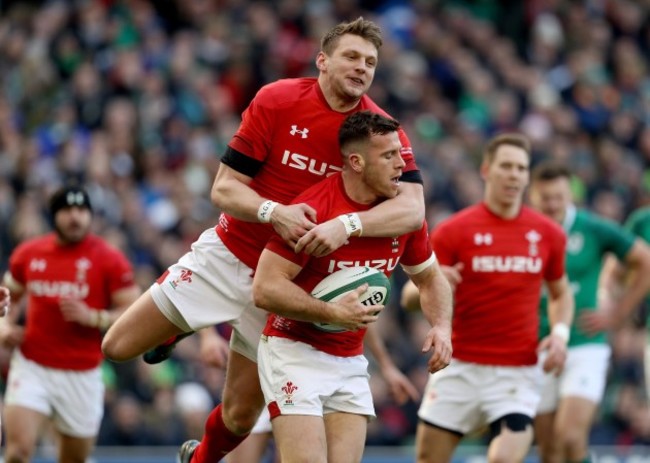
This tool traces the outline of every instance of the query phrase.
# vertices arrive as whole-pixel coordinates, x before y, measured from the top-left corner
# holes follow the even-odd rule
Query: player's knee
[[[101,349],[104,356],[108,359],[115,362],[122,362],[130,360],[133,356],[128,353],[124,347],[124,343],[120,341],[119,336],[109,330],[104,337],[101,344]]]
[[[14,446],[8,446],[6,449],[3,462],[8,463],[29,463],[31,455],[28,449],[24,449],[18,448]]]
[[[571,429],[566,429],[565,432],[557,433],[556,437],[561,444],[565,455],[579,455],[581,456],[585,454],[587,450],[587,435],[580,429],[574,427]]]
[[[263,409],[263,404],[257,405],[250,402],[246,403],[240,403],[243,401],[231,401],[227,403],[224,402],[224,407],[222,412],[224,423],[229,430],[235,434],[242,435],[250,432],[256,423]]]

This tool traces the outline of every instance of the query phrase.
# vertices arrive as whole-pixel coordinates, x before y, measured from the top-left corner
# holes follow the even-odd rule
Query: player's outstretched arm
[[[211,201],[223,211],[236,218],[250,222],[256,222],[271,223],[278,234],[287,242],[293,245],[309,230],[315,226],[316,218],[315,210],[306,204],[298,204],[286,206],[262,197],[250,187],[251,177],[237,171],[222,162],[219,168],[212,187],[211,194]]]
[[[24,328],[17,323],[21,313],[22,306],[19,302],[24,294],[25,289],[23,285],[18,282],[12,277],[11,273],[6,272],[3,279],[4,291],[4,303],[9,305],[5,307],[4,315],[0,322],[0,344],[8,348],[12,348],[21,344],[24,336]]]
[[[381,372],[382,376],[388,385],[391,393],[395,402],[401,405],[407,402],[409,399],[415,402],[420,399],[420,395],[415,385],[411,382],[407,376],[402,373],[393,361],[377,328],[377,324],[369,324],[364,339],[364,344],[371,352]]]
[[[407,310],[421,310],[419,291],[411,279],[402,287],[401,300],[401,306]],[[459,262],[451,266],[440,265],[441,273],[446,277],[453,295],[457,285],[462,281],[462,270],[464,266],[463,264]]]
[[[415,284],[412,280],[408,280],[404,285],[401,292],[400,299],[400,303],[401,307],[407,310],[412,311],[421,310],[419,290]]]
[[[292,281],[301,270],[300,266],[269,250],[265,249],[260,257],[253,282],[253,294],[255,305],[270,312],[296,320],[311,322],[319,322],[336,324],[348,330],[357,330],[377,320],[379,312],[383,309],[383,305],[363,305],[358,297],[367,289],[367,283],[335,302],[325,302],[313,297]]]
[[[229,342],[221,336],[214,327],[207,327],[198,331],[200,342],[200,359],[207,365],[219,368],[226,368],[229,352]]]
[[[428,363],[428,370],[432,373],[446,367],[451,361],[452,353],[451,334],[452,304],[452,293],[449,283],[440,268],[439,263],[435,262],[419,273],[408,275],[417,287],[420,295],[420,302],[424,316],[428,320],[432,327],[427,335],[422,349],[423,353],[428,352],[432,353]]]
[[[605,299],[604,303],[600,305],[597,311],[582,313],[579,322],[581,327],[588,333],[594,333],[620,327],[623,322],[628,319],[650,291],[650,247],[640,239],[636,239],[633,245],[628,252],[623,263],[619,263],[614,257],[610,257],[606,262],[601,279],[603,283],[603,290],[611,296],[610,300]],[[615,290],[613,286],[619,287]]]
[[[355,220],[358,220],[359,231],[351,232],[351,228],[345,225],[345,220],[334,218],[315,227],[306,233],[297,243],[294,251],[299,252],[303,251],[309,255],[321,257],[334,251],[344,244],[350,236],[387,237],[400,236],[419,229],[422,225],[425,213],[425,205],[422,185],[417,183],[403,182],[400,186],[400,193],[395,197],[382,202],[369,210],[357,213]]]
[[[548,309],[548,316],[551,326],[551,333],[540,341],[538,351],[547,350],[547,356],[543,366],[545,372],[559,374],[563,369],[567,353],[567,345],[574,314],[574,300],[573,293],[570,287],[569,281],[565,273],[560,279],[546,282],[549,294]]]
[[[11,296],[10,292],[8,288],[4,286],[0,286],[0,317],[3,317],[7,315],[10,309],[11,303]]]

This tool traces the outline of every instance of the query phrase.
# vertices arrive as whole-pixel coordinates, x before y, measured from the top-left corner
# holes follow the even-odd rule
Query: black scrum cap
[[[51,216],[54,217],[57,212],[62,209],[75,206],[85,208],[92,212],[92,208],[88,194],[84,189],[76,186],[69,186],[60,189],[53,194],[50,200],[50,208]]]

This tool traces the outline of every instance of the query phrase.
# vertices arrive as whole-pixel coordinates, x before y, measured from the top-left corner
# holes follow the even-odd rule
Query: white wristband
[[[359,238],[362,234],[362,226],[361,221],[357,213],[350,213],[346,214],[342,214],[337,217],[343,224],[345,228],[347,236],[349,237],[358,230],[359,232]]]
[[[269,223],[271,219],[271,215],[273,211],[278,204],[279,203],[269,200],[265,200],[260,206],[258,210],[257,215],[259,222],[264,223]]]
[[[570,336],[570,329],[568,325],[560,322],[553,325],[552,329],[551,334],[560,338],[566,342],[564,343],[568,343]]]

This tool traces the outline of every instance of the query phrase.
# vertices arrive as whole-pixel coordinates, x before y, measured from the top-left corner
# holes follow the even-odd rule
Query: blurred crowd
[[[82,0],[0,1],[0,263],[5,270],[10,251],[18,242],[51,229],[46,206],[49,194],[64,181],[75,179],[87,186],[95,211],[94,229],[126,253],[136,267],[138,283],[144,288],[185,252],[201,231],[215,224],[219,213],[209,201],[209,191],[225,146],[239,124],[241,112],[261,85],[279,78],[316,74],[314,64],[321,34],[336,23],[363,15],[382,26],[385,42],[370,96],[402,123],[411,140],[425,180],[428,223],[433,226],[450,213],[481,199],[482,187],[477,168],[485,139],[505,129],[525,132],[534,142],[534,162],[549,158],[565,161],[575,173],[574,190],[581,204],[621,223],[632,210],[650,201],[650,0],[388,0],[383,2],[356,0]],[[205,417],[219,398],[224,372],[201,363],[196,336],[179,343],[172,360],[153,367],[140,361],[103,365],[109,392],[99,445],[175,445],[200,435]],[[642,358],[647,339],[644,313],[612,337],[614,358],[605,406],[593,435],[593,444],[650,444],[650,420]],[[394,358],[421,389],[426,381],[426,371],[419,347],[426,327],[418,314],[402,312],[395,298],[379,322]],[[402,445],[412,442],[418,404],[394,405],[379,375],[371,378],[379,418],[369,425],[369,444]],[[405,276],[396,274],[393,295],[397,295]]]

